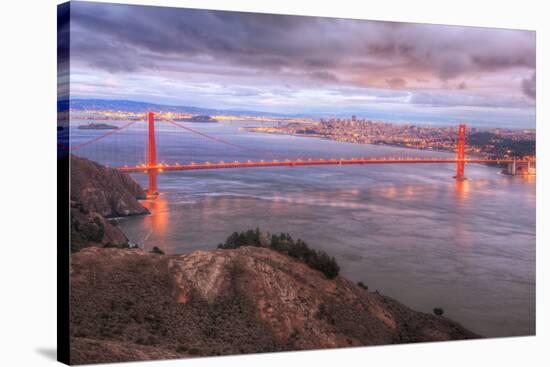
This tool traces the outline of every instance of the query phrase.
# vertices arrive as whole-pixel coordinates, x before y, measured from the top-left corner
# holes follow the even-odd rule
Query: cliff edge
[[[137,199],[146,199],[146,194],[142,187],[133,179],[127,174],[119,171],[99,164],[90,160],[71,155],[71,200],[81,203],[86,208],[107,218],[143,214],[148,213],[148,210],[139,203]]]
[[[148,209],[141,205],[138,200],[147,198],[145,192],[138,183],[126,174],[99,164],[90,160],[72,155],[70,172],[71,184],[70,204],[71,220],[71,251],[75,252],[85,247],[96,245],[102,246],[109,244],[115,246],[126,245],[128,240],[122,231],[115,226],[116,222],[107,220],[110,218],[149,213]]]

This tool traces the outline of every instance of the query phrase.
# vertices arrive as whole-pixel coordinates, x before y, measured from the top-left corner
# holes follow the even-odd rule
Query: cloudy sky
[[[71,12],[71,94],[73,98],[112,98],[223,109],[248,109],[279,113],[325,115],[355,115],[399,121],[454,123],[463,119],[472,124],[490,126],[535,127],[535,33],[528,31],[307,17],[73,2]]]

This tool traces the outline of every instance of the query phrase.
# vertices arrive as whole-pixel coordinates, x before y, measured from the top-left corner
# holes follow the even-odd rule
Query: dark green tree
[[[268,245],[270,249],[287,255],[305,263],[310,267],[324,273],[327,278],[332,279],[338,275],[340,268],[334,258],[329,256],[326,252],[312,249],[308,246],[306,242],[300,239],[294,240],[289,233],[281,233],[279,235],[272,234]],[[255,230],[249,230],[241,233],[235,232],[228,236],[225,243],[217,245],[221,249],[235,249],[242,246],[261,246],[261,242],[262,234],[259,228]]]
[[[164,250],[163,252],[159,247],[155,246],[154,246],[152,250],[150,252],[152,253],[159,254],[163,255],[164,254]]]

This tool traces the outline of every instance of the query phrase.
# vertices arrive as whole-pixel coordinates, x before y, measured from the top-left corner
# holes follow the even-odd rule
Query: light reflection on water
[[[169,225],[170,213],[168,206],[168,202],[165,195],[161,195],[152,200],[143,200],[142,202],[143,206],[147,208],[154,215],[148,215],[143,218],[143,228],[149,228],[147,240],[153,232],[157,235],[162,235],[166,233],[168,229]]]
[[[170,253],[213,248],[232,232],[256,227],[273,232],[283,231],[305,240],[313,247],[325,250],[336,257],[344,275],[355,281],[360,281],[421,311],[430,312],[436,306],[443,307],[446,315],[478,333],[489,336],[527,335],[535,332],[535,177],[512,177],[498,174],[499,169],[467,164],[466,173],[470,180],[459,182],[453,181],[454,167],[450,165],[370,166],[304,167],[192,172],[175,172],[159,175],[159,186],[163,193],[158,199],[144,202],[152,211],[153,215],[123,219],[119,224],[130,239],[149,248],[157,246]],[[403,154],[401,149],[333,142],[325,140],[238,132],[238,123],[221,126],[193,126],[254,147],[267,147],[281,156],[378,156]],[[188,140],[176,141],[167,136],[161,139],[168,154],[191,154],[196,160],[247,159],[243,152],[217,150],[206,143],[199,145]],[[443,155],[439,153],[405,151],[407,155]],[[131,159],[117,146],[118,159]],[[134,175],[141,184],[146,185],[145,175]]]

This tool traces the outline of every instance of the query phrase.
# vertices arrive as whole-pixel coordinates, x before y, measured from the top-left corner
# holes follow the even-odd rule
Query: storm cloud
[[[77,2],[71,8],[71,64],[81,77],[82,87],[97,75],[128,81],[144,78],[153,81],[173,81],[221,85],[259,95],[274,88],[312,91],[316,88],[365,88],[365,93],[373,89],[397,89],[409,91],[413,94],[429,92],[432,97],[438,91],[454,90],[457,94],[456,101],[468,100],[466,93],[489,104],[502,105],[499,99],[522,98],[526,108],[532,108],[534,95],[535,49],[535,33],[530,31],[402,23],[217,11]]]
[[[525,94],[526,95],[530,98],[532,99],[536,99],[536,73],[534,72],[531,77],[523,80],[522,83],[522,89]]]

